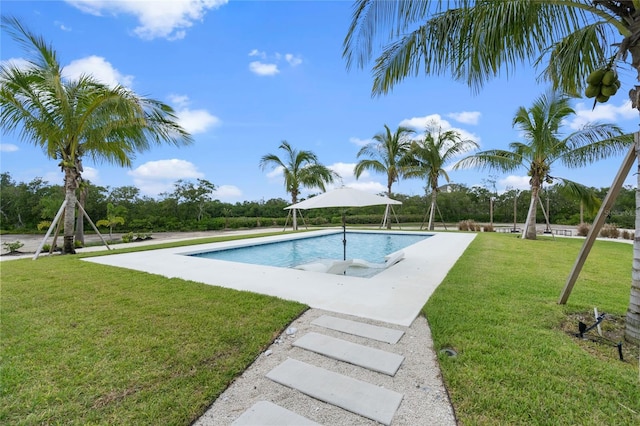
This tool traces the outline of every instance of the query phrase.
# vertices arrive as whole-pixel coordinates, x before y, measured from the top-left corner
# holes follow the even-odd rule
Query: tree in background
[[[590,2],[579,0],[501,0],[453,0],[446,2],[415,0],[392,2],[380,0],[358,0],[354,2],[353,18],[344,42],[343,54],[349,66],[366,67],[375,54],[373,70],[374,76],[372,91],[374,95],[386,94],[406,77],[416,75],[422,70],[428,75],[448,75],[478,90],[490,79],[510,73],[518,65],[544,65],[542,76],[552,82],[554,88],[570,95],[577,95],[583,91],[598,102],[606,102],[620,84],[617,78],[617,66],[628,61],[640,81],[640,1],[597,0]],[[632,268],[630,302],[626,322],[626,339],[635,343],[640,342],[640,268]],[[637,85],[628,91],[632,107],[640,110],[640,89]],[[640,264],[640,238],[635,238],[633,264]],[[614,89],[603,80],[606,73],[613,74]],[[635,213],[635,232],[640,234],[640,214]],[[640,190],[636,196],[636,212],[640,207]],[[635,155],[640,160],[640,146],[636,146]],[[373,52],[382,45],[382,53]],[[636,187],[640,188],[640,173]]]
[[[403,171],[399,164],[402,158],[405,156],[411,145],[410,135],[414,134],[415,130],[400,126],[392,133],[390,128],[385,124],[385,131],[376,134],[373,138],[374,142],[369,143],[361,148],[356,157],[368,157],[360,160],[356,165],[354,171],[356,178],[359,178],[365,170],[370,170],[387,175],[387,195],[390,199],[392,195],[392,185],[402,177]],[[387,229],[391,229],[391,220],[387,220]],[[384,217],[388,219],[389,212],[388,207]]]
[[[435,211],[437,207],[437,195],[440,190],[439,177],[444,178],[447,183],[450,181],[445,166],[452,162],[456,157],[478,147],[477,143],[471,140],[463,139],[459,132],[452,130],[444,131],[432,122],[427,128],[423,139],[413,141],[410,149],[402,163],[404,167],[406,177],[413,178],[421,178],[426,180],[426,189],[431,195],[428,230],[434,230]]]
[[[122,206],[115,206],[111,203],[108,203],[107,208],[107,218],[99,220],[95,224],[100,227],[105,227],[109,228],[109,237],[110,241],[114,241],[113,240],[112,232],[114,227],[125,224],[125,218],[123,217],[126,213],[126,209]]]
[[[588,124],[576,131],[564,136],[561,127],[564,121],[576,112],[570,107],[570,99],[556,92],[548,92],[536,99],[530,108],[519,107],[513,120],[513,124],[523,135],[525,142],[512,142],[509,146],[509,150],[496,149],[479,152],[465,158],[456,164],[455,168],[468,167],[491,168],[506,172],[511,172],[525,167],[530,177],[531,195],[528,213],[522,237],[528,239],[536,239],[536,213],[542,187],[545,183],[551,185],[555,181],[559,182],[560,187],[583,202],[586,207],[592,208],[595,202],[594,195],[588,188],[573,181],[550,174],[553,163],[559,162],[569,168],[583,167],[596,161],[624,152],[632,142],[632,135],[624,135],[619,127],[612,124]]]
[[[65,198],[64,233],[63,253],[74,253],[74,232],[76,193],[81,178],[83,158],[88,156],[95,161],[104,161],[122,166],[130,167],[132,159],[136,152],[147,150],[155,144],[168,143],[178,146],[192,142],[190,136],[176,121],[177,117],[169,106],[156,100],[141,97],[122,86],[110,87],[85,74],[73,81],[63,78],[63,70],[57,58],[57,52],[40,37],[29,31],[16,18],[2,17],[2,27],[30,55],[28,67],[21,67],[11,63],[0,64],[0,117],[3,132],[16,132],[22,140],[42,148],[48,157],[58,161],[64,175]]]
[[[207,180],[198,178],[196,183],[180,179],[174,185],[174,191],[169,196],[175,199],[178,205],[182,204],[188,209],[192,208],[195,209],[196,215],[196,219],[199,223],[202,219],[204,214],[206,204],[213,200],[213,194],[216,189],[215,185]]]
[[[283,141],[279,147],[285,152],[286,156],[283,160],[275,154],[267,154],[262,157],[259,164],[262,170],[270,167],[281,169],[284,176],[285,189],[291,196],[292,204],[297,203],[301,187],[314,188],[318,188],[325,192],[325,184],[333,183],[335,179],[340,177],[337,174],[319,162],[316,154],[311,151],[305,150],[300,151],[293,148],[287,141]],[[298,230],[296,209],[292,209],[293,230]]]

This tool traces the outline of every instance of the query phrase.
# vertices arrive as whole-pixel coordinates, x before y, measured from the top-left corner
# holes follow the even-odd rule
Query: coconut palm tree
[[[428,229],[434,230],[435,211],[437,207],[437,195],[441,188],[439,182],[440,177],[444,178],[446,182],[451,182],[445,167],[460,155],[478,147],[477,142],[467,139],[463,139],[459,132],[452,130],[443,131],[441,127],[431,123],[426,129],[424,139],[412,142],[410,150],[402,161],[406,177],[410,178],[414,177],[426,179],[425,189],[431,193],[431,200]]]
[[[376,142],[371,142],[361,148],[356,157],[370,157],[364,158],[357,163],[354,169],[355,177],[359,178],[365,170],[372,170],[379,173],[385,173],[387,176],[387,195],[390,199],[392,195],[392,185],[399,180],[403,173],[401,168],[398,163],[406,154],[410,147],[411,143],[409,136],[415,133],[415,131],[406,127],[399,126],[393,134],[390,128],[385,124],[385,131],[376,134],[372,139]],[[391,229],[391,221],[387,219],[387,229]],[[389,214],[388,207],[384,217],[388,219]]]
[[[623,136],[620,128],[612,124],[588,124],[564,137],[560,128],[565,120],[576,112],[570,107],[570,99],[556,92],[549,92],[540,96],[528,110],[519,106],[512,123],[523,135],[525,142],[512,142],[509,146],[510,150],[494,149],[476,153],[463,159],[456,164],[455,168],[470,167],[491,168],[506,172],[511,172],[525,167],[530,177],[531,195],[530,204],[522,237],[528,239],[536,239],[536,213],[539,200],[539,193],[545,183],[551,184],[555,181],[560,182],[564,190],[576,196],[588,207],[593,207],[593,196],[587,188],[573,181],[552,175],[551,166],[558,161],[568,168],[579,168],[598,160],[625,152],[632,140],[631,135]]]
[[[552,82],[553,87],[571,95],[577,95],[587,88],[587,75],[603,68],[613,68],[628,63],[640,79],[640,1],[599,0],[588,2],[581,0],[453,0],[446,2],[415,0],[392,2],[380,0],[355,0],[353,18],[344,42],[343,54],[349,66],[365,67],[375,55],[374,66],[373,95],[387,94],[406,77],[418,75],[422,69],[426,75],[448,75],[465,82],[477,92],[490,79],[511,74],[517,65],[542,66],[542,76]],[[629,309],[627,313],[625,338],[636,343],[640,342],[640,268],[633,268]],[[628,90],[632,108],[640,110],[640,91],[637,86]],[[640,238],[634,241],[634,264],[640,263]],[[640,215],[636,214],[636,229],[640,230]],[[640,160],[640,145],[634,152]],[[380,55],[374,50],[379,46],[383,46]],[[636,201],[640,209],[640,196]],[[640,188],[640,173],[637,181]]]
[[[177,124],[175,115],[170,107],[156,100],[141,97],[122,86],[110,87],[97,81],[89,75],[84,75],[75,80],[64,79],[62,68],[57,58],[57,52],[40,37],[29,31],[16,18],[2,17],[2,28],[31,55],[27,68],[4,62],[0,67],[0,119],[3,131],[17,133],[22,140],[40,146],[48,157],[58,161],[64,175],[65,202],[63,253],[74,253],[74,225],[77,188],[81,179],[83,157],[89,157],[95,161],[101,161],[129,167],[135,153],[165,142],[176,145],[189,144],[191,140],[189,134]]]
[[[285,151],[286,157],[283,159],[274,154],[267,154],[262,157],[259,164],[262,170],[269,168],[278,168],[282,170],[284,177],[285,189],[291,196],[292,205],[297,203],[301,187],[313,188],[316,187],[325,192],[325,184],[331,183],[340,176],[325,166],[319,163],[316,154],[311,151],[305,150],[296,150],[286,141],[283,140],[279,148]],[[297,214],[296,209],[292,209],[293,225],[293,230],[297,230]]]

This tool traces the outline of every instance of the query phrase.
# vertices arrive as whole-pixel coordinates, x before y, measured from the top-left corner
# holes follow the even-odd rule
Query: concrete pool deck
[[[173,278],[179,278],[202,283],[274,296],[303,303],[313,308],[406,326],[410,326],[430,296],[475,237],[474,233],[442,233],[434,232],[432,237],[403,249],[405,256],[403,260],[371,278],[363,278],[284,268],[236,263],[189,256],[185,254],[266,242],[273,242],[293,238],[291,234],[173,248],[152,250],[82,259],[96,263],[141,271]],[[334,229],[297,234],[298,237],[334,233]]]

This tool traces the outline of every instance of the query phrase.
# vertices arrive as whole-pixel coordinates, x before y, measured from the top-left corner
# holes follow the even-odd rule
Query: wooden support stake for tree
[[[60,208],[52,222],[40,245],[36,251],[34,255],[33,260],[37,259],[53,229],[58,222],[67,204],[67,200],[65,199],[62,204]]]
[[[572,290],[590,251],[601,228],[622,187],[624,182],[636,159],[636,147],[640,142],[640,132],[636,132],[634,136],[634,143],[627,154],[604,200],[590,229],[567,280],[558,302],[560,304],[566,304]]]
[[[49,250],[49,254],[52,254],[57,244],[57,240],[61,226],[62,221],[59,220],[57,223],[54,234],[53,240]],[[63,213],[64,215],[64,211],[63,209]]]
[[[87,219],[91,225],[94,230],[100,238],[105,246],[106,246],[108,250],[112,250],[111,249],[108,244],[103,237],[92,220],[86,212],[84,208],[78,202],[77,206],[79,209]]]

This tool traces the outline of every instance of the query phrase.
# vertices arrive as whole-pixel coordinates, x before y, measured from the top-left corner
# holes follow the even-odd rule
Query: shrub
[[[610,224],[605,224],[600,231],[600,236],[606,238],[612,238],[616,239],[620,237],[620,232],[616,225]]]
[[[630,240],[634,238],[634,237],[633,233],[632,233],[627,230],[623,230],[621,236],[622,238],[626,240]]]
[[[130,232],[126,234],[123,234],[121,238],[123,243],[128,243],[132,241],[133,241],[133,232]]]
[[[14,241],[16,242],[6,242],[2,244],[5,250],[9,253],[16,253],[20,248],[24,246],[24,244],[19,241]]]
[[[49,221],[42,221],[37,224],[37,229],[40,231],[47,229],[51,226],[51,222]]]
[[[580,223],[577,227],[577,235],[580,236],[586,237],[587,236],[590,229],[590,225],[586,223]]]
[[[326,218],[322,217],[315,217],[311,219],[310,220],[309,222],[313,225],[324,225],[328,223],[328,221]]]
[[[483,231],[486,232],[495,232],[494,226],[491,224],[486,224],[485,226],[484,224]]]
[[[470,219],[458,222],[458,230],[463,231],[481,231],[481,225]]]

